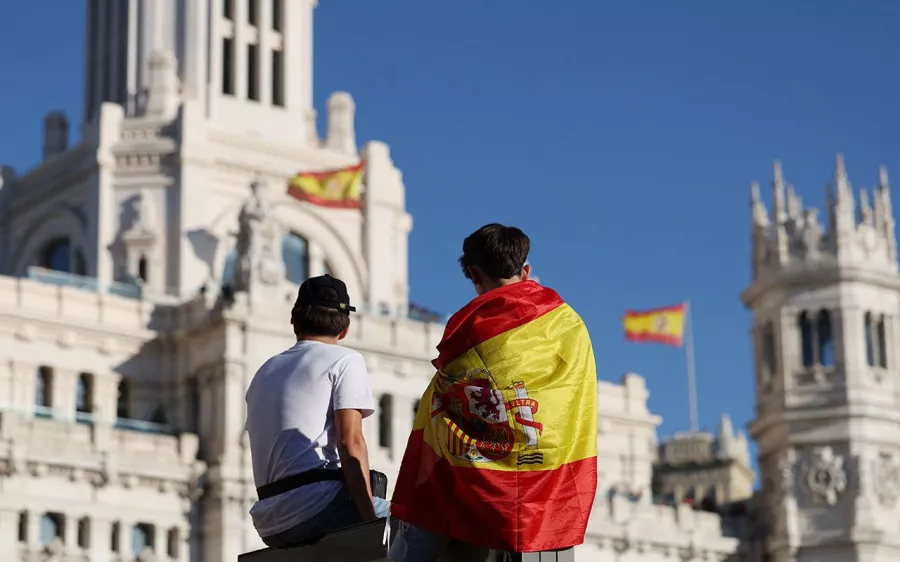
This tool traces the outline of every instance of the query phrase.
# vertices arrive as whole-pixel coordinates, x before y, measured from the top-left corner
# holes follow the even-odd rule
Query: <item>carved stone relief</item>
[[[830,505],[836,504],[839,497],[847,488],[847,475],[845,469],[844,457],[836,454],[830,446],[814,448],[811,453],[809,462],[807,466],[805,482],[814,500],[820,501]]]
[[[895,506],[900,495],[900,460],[898,460],[896,455],[889,452],[882,452],[873,464],[872,477],[873,490],[880,505],[890,508]]]

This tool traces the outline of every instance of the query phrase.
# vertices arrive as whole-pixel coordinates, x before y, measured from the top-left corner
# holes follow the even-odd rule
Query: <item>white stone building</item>
[[[761,202],[758,186],[753,186],[753,282],[741,297],[754,314],[753,330],[756,355],[756,418],[749,427],[758,444],[763,488],[755,518],[764,523],[757,531],[770,561],[861,561],[872,562],[900,560],[900,512],[896,503],[900,494],[900,387],[897,367],[900,357],[898,314],[900,298],[895,228],[886,170],[882,169],[873,193],[861,189],[858,206],[842,158],[838,156],[833,185],[828,188],[824,227],[814,209],[807,209],[783,177],[780,164],[775,163],[771,214]]]
[[[21,175],[3,166],[0,187],[0,560],[233,562],[239,553],[261,547],[247,515],[255,497],[244,431],[244,390],[261,361],[292,343],[288,311],[300,280],[328,271],[343,279],[360,307],[347,343],[365,353],[380,409],[366,424],[372,463],[394,477],[443,324],[408,305],[407,243],[412,221],[405,208],[405,186],[385,144],[373,141],[358,149],[354,132],[354,101],[342,92],[329,98],[325,138],[316,131],[312,94],[312,0],[225,0],[214,2],[90,0],[87,4],[85,109],[79,144],[69,146],[69,121],[57,112],[46,116],[43,162]],[[661,420],[647,410],[648,389],[638,375],[599,385],[599,489],[586,543],[577,554],[582,561],[734,560],[747,561],[900,560],[896,504],[900,491],[900,425],[897,418],[898,288],[896,242],[885,173],[871,203],[862,198],[858,215],[841,162],[825,229],[776,174],[772,216],[754,193],[754,281],[742,298],[754,313],[758,415],[750,430],[759,443],[763,488],[750,503],[753,516],[734,521],[684,505],[655,504],[651,493],[654,465],[661,463],[655,431]],[[362,209],[328,209],[286,196],[286,180],[299,170],[324,170],[357,163],[361,157],[368,163]],[[678,474],[671,482],[677,492],[690,482],[745,493],[750,474],[746,438],[729,430],[685,440],[701,454],[736,461],[713,476]],[[259,243],[249,255],[250,277],[235,287],[235,233],[248,231]],[[257,212],[258,222],[238,220],[243,208]]]

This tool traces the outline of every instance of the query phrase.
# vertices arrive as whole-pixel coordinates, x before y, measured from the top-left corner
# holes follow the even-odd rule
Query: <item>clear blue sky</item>
[[[463,237],[486,222],[499,221],[522,226],[534,241],[532,261],[542,282],[557,289],[583,316],[591,330],[601,378],[615,381],[626,371],[637,371],[649,380],[652,410],[664,417],[663,436],[688,426],[684,357],[679,349],[625,343],[619,326],[623,309],[668,305],[689,297],[694,302],[697,362],[702,426],[715,427],[719,413],[727,410],[741,428],[754,412],[748,316],[737,297],[749,280],[749,182],[769,183],[773,158],[782,158],[786,174],[810,203],[820,204],[836,151],[843,151],[855,186],[873,186],[880,163],[891,167],[900,186],[900,2],[889,0],[785,2],[771,0],[747,2],[562,0],[557,2],[499,0],[427,1],[320,0],[316,13],[315,99],[321,115],[329,92],[348,89],[357,101],[359,140],[379,139],[388,142],[404,175],[414,227],[411,237],[410,272],[413,299],[450,313],[473,296],[456,263]],[[7,1],[0,43],[0,161],[25,170],[40,158],[40,121],[47,110],[64,109],[76,124],[80,120],[83,4],[80,0]]]

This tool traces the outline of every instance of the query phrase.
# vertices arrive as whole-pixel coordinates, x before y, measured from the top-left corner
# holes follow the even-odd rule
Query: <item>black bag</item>
[[[388,480],[387,476],[385,474],[375,470],[370,470],[370,484],[373,497],[377,497],[382,499],[386,499]]]
[[[334,470],[326,469],[316,469],[290,476],[285,478],[257,488],[257,494],[260,501],[312,483],[326,481],[337,481],[344,482],[343,470],[339,469]],[[386,474],[370,469],[370,483],[372,495],[382,499],[386,499],[388,480]]]

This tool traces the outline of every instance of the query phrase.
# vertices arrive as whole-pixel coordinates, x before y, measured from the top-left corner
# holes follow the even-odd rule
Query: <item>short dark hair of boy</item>
[[[327,307],[316,305],[295,305],[291,312],[291,322],[293,326],[295,335],[337,337],[349,327],[350,323],[349,315]],[[317,293],[317,298],[326,301],[338,302],[338,294],[336,290],[330,287],[321,287]]]
[[[509,279],[521,274],[530,252],[530,239],[523,231],[515,227],[492,223],[482,227],[467,237],[463,243],[463,254],[458,260],[467,279],[471,279],[470,269],[476,267],[487,277],[494,280]]]

